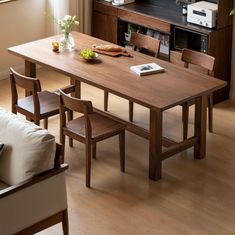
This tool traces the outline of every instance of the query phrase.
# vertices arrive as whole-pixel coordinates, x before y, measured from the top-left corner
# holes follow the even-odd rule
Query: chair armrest
[[[59,90],[57,90],[53,92],[57,94],[60,95],[59,89],[60,90],[67,94],[75,92],[75,86],[73,85],[69,85],[64,87],[57,89]]]

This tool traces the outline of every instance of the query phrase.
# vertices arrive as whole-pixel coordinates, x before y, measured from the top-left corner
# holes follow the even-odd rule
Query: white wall
[[[23,69],[23,61],[15,56],[11,55],[7,52],[7,48],[15,45],[38,39],[45,37],[46,33],[45,27],[46,21],[44,14],[45,8],[45,0],[19,0],[7,3],[0,4],[0,79],[4,78],[9,77],[9,67],[13,67],[17,69]]]

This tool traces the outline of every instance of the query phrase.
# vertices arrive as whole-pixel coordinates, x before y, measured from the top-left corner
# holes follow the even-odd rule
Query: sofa
[[[65,170],[69,167],[65,164],[61,164],[62,154],[62,147],[55,142],[55,138],[46,130],[39,127],[34,124],[27,121],[18,116],[0,108],[0,143],[4,144],[0,157],[0,235],[25,234],[33,234],[53,225],[62,222],[63,234],[65,235],[69,234],[68,229],[67,197],[65,179]]]

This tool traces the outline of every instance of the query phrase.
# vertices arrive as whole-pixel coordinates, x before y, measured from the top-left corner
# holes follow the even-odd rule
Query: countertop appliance
[[[183,4],[188,4],[196,2],[196,0],[176,0],[176,4],[178,5]]]
[[[218,8],[218,4],[213,3],[204,1],[198,1],[200,2],[193,3],[188,5],[187,18],[187,22],[196,24],[204,26],[208,28],[212,28],[216,26],[216,21]]]
[[[135,2],[135,0],[113,0],[112,3],[114,5],[123,5]]]

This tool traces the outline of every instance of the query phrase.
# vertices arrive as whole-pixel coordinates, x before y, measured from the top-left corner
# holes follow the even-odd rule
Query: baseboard
[[[1,80],[5,79],[9,77],[9,70],[5,71],[1,71],[0,74],[0,80]]]
[[[8,69],[4,71],[0,71],[0,80],[6,79],[9,78],[9,71],[11,70]],[[24,73],[24,65],[16,65],[18,66],[13,66],[14,70],[15,70],[20,73]]]

